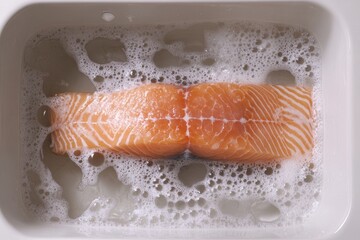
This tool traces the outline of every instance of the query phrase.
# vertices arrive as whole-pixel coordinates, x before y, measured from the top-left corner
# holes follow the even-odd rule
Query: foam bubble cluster
[[[24,58],[24,74],[22,104],[23,170],[23,189],[25,203],[30,213],[45,221],[57,223],[71,223],[88,225],[119,226],[206,227],[283,226],[302,222],[316,209],[319,199],[322,175],[321,143],[320,78],[320,48],[314,37],[304,29],[281,25],[241,22],[237,23],[214,23],[124,27],[95,27],[61,28],[39,33],[28,44]],[[51,152],[49,138],[50,124],[47,118],[50,111],[48,97],[63,92],[77,91],[92,92],[113,92],[145,84],[166,83],[184,86],[207,82],[226,82],[259,84],[266,83],[305,86],[311,86],[314,90],[314,113],[316,117],[316,144],[312,156],[267,163],[226,163],[199,159],[187,153],[176,159],[165,159],[159,160],[131,157],[100,150],[79,149],[64,156],[57,156]]]

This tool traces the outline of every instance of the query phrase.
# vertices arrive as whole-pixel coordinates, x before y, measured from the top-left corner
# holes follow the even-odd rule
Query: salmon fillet
[[[63,154],[68,151],[84,148],[97,149],[108,149],[115,152],[120,152],[132,155],[151,157],[162,157],[176,155],[186,150],[188,139],[186,135],[186,123],[183,118],[185,106],[183,90],[173,86],[160,84],[143,86],[130,90],[121,92],[88,94],[82,93],[72,93],[62,94],[53,98],[50,106],[53,110],[51,117],[52,126],[54,130],[51,135],[53,145],[52,150],[56,153]]]
[[[312,134],[312,103],[311,90],[299,87],[289,87],[266,85],[243,85],[220,83],[214,84],[202,84],[189,88],[186,105],[189,118],[189,149],[195,155],[211,159],[243,161],[271,160],[289,158],[297,154],[302,155],[309,152],[313,147]]]
[[[224,83],[205,83],[182,89],[171,85],[161,84],[144,85],[127,91],[111,93],[96,93],[92,94],[78,93],[71,93],[61,94],[52,98],[50,106],[53,110],[51,115],[52,129],[52,149],[55,153],[62,154],[84,148],[109,150],[115,152],[138,156],[158,158],[169,157],[180,154],[187,150],[197,156],[209,159],[236,161],[264,161],[289,158],[298,155],[303,155],[312,152],[313,143],[312,90],[307,88],[264,85],[244,85]]]

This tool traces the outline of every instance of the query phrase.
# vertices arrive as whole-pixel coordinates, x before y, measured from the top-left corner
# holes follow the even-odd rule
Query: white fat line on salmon
[[[188,104],[185,104],[184,111],[184,119],[186,123],[186,136],[189,137],[189,117],[190,119],[188,112]],[[187,91],[185,91],[184,96],[185,101],[189,100],[188,99],[189,92]],[[188,144],[189,146],[189,143]]]
[[[135,122],[149,121],[153,122],[167,120],[165,121],[180,120],[184,120],[187,125],[187,130],[186,135],[189,136],[188,128],[189,130],[189,120],[209,121],[212,123],[218,122],[231,123],[239,123],[244,124],[249,122],[258,123],[269,123],[280,124],[287,123],[287,121],[281,120],[277,120],[255,119],[247,119],[243,117],[239,119],[214,118],[214,116],[208,117],[189,117],[186,113],[185,116],[181,118],[174,118],[167,115],[166,117],[162,118],[148,117],[150,118],[139,117]],[[113,128],[118,122],[124,123],[119,119],[110,119],[106,121],[97,121],[93,122],[87,121],[74,121],[66,123],[58,124],[52,127],[52,131],[59,130],[65,126],[77,124],[100,125],[111,125]],[[293,122],[305,124],[306,123],[312,123],[312,121],[307,119],[301,118],[292,118]]]
[[[186,136],[189,140],[187,142],[186,151],[189,151],[188,155],[190,154],[190,150],[189,152],[190,146],[191,145],[190,138],[190,133],[189,129],[190,129],[189,119],[190,119],[188,112],[188,104],[185,104],[184,111],[184,118],[183,118],[186,124],[186,133],[185,131]],[[187,103],[189,92],[187,91],[185,91],[184,96],[185,102]]]
[[[168,116],[164,118],[144,118],[140,120],[145,121],[150,121],[154,122],[164,120],[170,121],[173,120],[184,120],[188,125],[188,121],[191,120],[209,121],[212,123],[218,122],[231,123],[239,123],[244,124],[249,122],[260,123],[268,123],[281,124],[286,123],[288,122],[280,119],[279,120],[255,119],[247,119],[243,117],[239,119],[237,119],[215,118],[214,116],[206,117],[191,117],[187,115],[183,116],[185,117],[179,118],[172,118]],[[312,121],[307,119],[301,118],[299,118],[297,122],[298,123],[311,123]],[[297,118],[294,118],[293,121],[297,121]]]

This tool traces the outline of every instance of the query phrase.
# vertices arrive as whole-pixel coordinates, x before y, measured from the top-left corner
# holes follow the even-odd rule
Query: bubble
[[[302,32],[297,31],[293,33],[293,35],[295,39],[300,38],[302,34],[300,33]]]
[[[163,208],[167,206],[167,200],[165,196],[161,195],[159,197],[155,198],[155,205],[159,208]]]
[[[246,175],[250,176],[253,172],[253,169],[251,168],[247,168],[246,173]]]
[[[50,218],[50,221],[53,222],[59,222],[60,220],[60,218],[55,216],[54,216]]]
[[[275,70],[277,71],[272,71],[267,74],[265,82],[270,84],[277,85],[290,86],[294,86],[296,85],[296,81],[294,76],[290,71],[286,70]]]
[[[85,47],[87,54],[91,61],[95,63],[102,64],[106,64],[112,62],[126,62],[127,60],[127,56],[126,56],[124,44],[119,40],[115,39],[110,39],[99,37],[93,39],[86,43]]]
[[[190,216],[195,217],[198,215],[197,211],[195,210],[191,210],[190,212]]]
[[[135,196],[136,196],[140,195],[141,191],[141,190],[137,188],[138,189],[134,189],[132,194]]]
[[[175,204],[176,209],[180,210],[184,210],[186,206],[186,203],[183,201],[177,201]]]
[[[222,214],[227,215],[234,217],[245,217],[248,212],[249,206],[249,202],[247,201],[241,201],[230,199],[222,199],[219,203],[219,208]]]
[[[51,118],[50,118],[52,114],[54,114],[52,110],[49,106],[43,105],[38,109],[37,116],[38,121],[42,126],[46,127],[50,127],[51,125]]]
[[[192,199],[190,199],[187,203],[187,204],[190,208],[193,207],[194,207],[196,202]]]
[[[204,180],[207,174],[207,169],[205,165],[197,163],[192,163],[194,164],[189,164],[181,167],[179,171],[178,176],[179,180],[187,187],[191,187],[195,184]]]
[[[172,208],[176,205],[174,203],[169,201],[168,203],[168,207],[171,208]]]
[[[107,22],[109,22],[113,21],[115,17],[112,13],[108,12],[103,12],[102,15],[102,19]]]
[[[203,65],[210,66],[214,65],[216,61],[214,58],[207,58],[203,60],[202,63]]]
[[[163,188],[163,186],[159,184],[157,184],[155,188],[157,191],[161,191]]]
[[[280,211],[276,206],[269,202],[265,201],[261,201],[257,202],[254,202],[251,206],[251,212],[254,217],[259,221],[264,222],[273,222],[279,219],[280,217]]]
[[[271,167],[267,167],[264,173],[267,175],[269,175],[273,174],[273,169]]]
[[[217,211],[215,209],[211,209],[210,211],[210,215],[209,213],[210,218],[215,218],[217,215]]]
[[[80,150],[76,150],[73,152],[74,156],[79,157],[77,156],[81,156],[82,152]]]
[[[276,192],[278,196],[281,196],[285,194],[285,191],[282,189],[278,189]]]
[[[93,166],[97,166],[95,167],[101,166],[104,162],[105,158],[104,158],[103,154],[99,153],[100,152],[96,152],[92,154],[91,155],[88,159],[88,162]]]
[[[297,58],[296,63],[301,64],[305,63],[304,62],[304,59],[302,57],[298,57],[298,60]]]
[[[175,67],[183,65],[181,64],[183,63],[181,58],[174,55],[167,50],[165,49],[161,49],[154,54],[153,59],[154,64],[159,68]]]
[[[195,187],[197,190],[199,194],[200,192],[200,194],[205,192],[206,188],[203,184],[199,185]]]
[[[153,166],[154,162],[153,164],[153,161],[146,161],[146,165],[149,167]]]
[[[100,83],[104,82],[104,78],[103,77],[98,75],[98,77],[97,75],[94,79],[95,82]]]
[[[206,204],[206,200],[203,198],[199,198],[197,201],[198,205],[202,207],[203,206]]]
[[[304,180],[304,182],[309,183],[312,181],[313,181],[313,177],[311,175],[307,175]]]

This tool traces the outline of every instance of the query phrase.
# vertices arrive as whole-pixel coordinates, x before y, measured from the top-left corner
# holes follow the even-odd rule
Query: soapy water
[[[39,33],[28,44],[24,56],[22,111],[23,165],[23,194],[26,207],[30,213],[45,222],[108,226],[207,227],[244,227],[249,226],[268,227],[300,224],[316,210],[320,196],[322,175],[320,90],[320,48],[314,37],[304,29],[281,25],[241,22],[237,23],[212,23],[125,27],[84,27],[55,29]],[[102,150],[79,149],[62,156],[52,154],[49,135],[51,129],[48,117],[50,112],[48,97],[64,92],[113,92],[145,84],[164,83],[185,86],[206,82],[225,82],[259,84],[263,83],[314,87],[315,138],[316,143],[312,156],[265,163],[228,163],[199,159],[188,153],[175,159],[158,160],[127,156]]]

